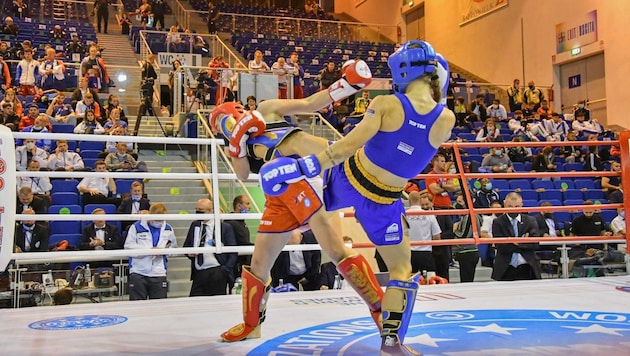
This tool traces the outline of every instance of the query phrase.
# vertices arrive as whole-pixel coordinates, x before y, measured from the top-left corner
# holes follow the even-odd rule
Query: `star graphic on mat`
[[[436,343],[438,342],[451,341],[455,341],[458,339],[454,339],[434,338],[432,337],[428,334],[426,333],[424,334],[412,337],[407,337],[406,339],[406,343],[415,343],[427,346],[435,347],[439,347],[440,346]]]
[[[512,335],[509,331],[518,330],[527,330],[524,328],[514,328],[502,327],[495,323],[484,326],[461,326],[463,327],[473,329],[467,333],[479,333],[488,332],[500,334],[505,335]]]
[[[580,330],[576,332],[576,334],[591,333],[600,333],[612,335],[624,336],[616,331],[630,331],[630,329],[618,328],[610,328],[602,326],[598,324],[593,324],[587,327],[582,327],[562,326],[565,328]]]

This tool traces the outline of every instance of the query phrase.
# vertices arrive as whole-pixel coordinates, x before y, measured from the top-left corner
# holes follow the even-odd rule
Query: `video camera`
[[[146,78],[141,81],[140,85],[140,89],[141,101],[143,102],[149,100],[153,97],[154,91],[154,79],[152,78]]]

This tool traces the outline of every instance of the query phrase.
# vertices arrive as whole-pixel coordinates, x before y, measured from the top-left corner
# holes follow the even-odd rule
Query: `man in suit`
[[[237,220],[233,219],[226,221],[233,229],[236,240],[236,246],[242,246],[253,245],[250,239],[250,232],[246,223],[245,220]],[[237,195],[233,201],[233,209],[232,213],[240,213],[245,214],[250,212],[251,201],[246,195]],[[251,265],[251,255],[239,255],[234,270],[234,276],[241,276],[242,266],[247,266]]]
[[[28,209],[32,209],[35,214],[45,214],[47,210],[46,207],[46,202],[41,198],[34,195],[32,190],[29,186],[24,186],[19,189],[18,194],[18,199],[16,207],[16,212],[22,212]]]
[[[33,220],[24,220],[20,222],[16,222],[15,235],[15,252],[19,253],[22,252],[48,252],[49,235],[49,231],[46,225],[37,223]],[[22,211],[22,214],[29,214],[36,215],[35,209],[28,208]]]
[[[507,243],[505,244],[497,244],[496,257],[492,274],[492,279],[503,281],[537,279],[541,279],[541,267],[540,262],[535,252],[539,249],[539,243]],[[505,237],[539,237],[540,235],[535,218],[523,213],[509,213],[499,216],[493,222],[492,229],[494,238]],[[506,197],[504,203],[505,208],[523,208],[523,203],[521,195],[515,192],[511,192]]]
[[[130,193],[129,197],[123,198],[120,204],[117,209],[117,213],[122,214],[138,214],[144,210],[149,210],[151,205],[148,199],[144,197],[143,185],[140,182],[136,181],[131,184]],[[127,220],[122,222],[122,230],[126,231],[129,226],[134,222]]]
[[[558,222],[556,218],[552,212],[541,212],[534,216],[537,223],[537,227],[540,233],[544,237],[560,237],[561,233]],[[556,251],[556,246],[549,245],[545,246],[541,246],[541,250],[552,251]],[[542,207],[552,206],[551,202],[544,202],[539,205]]]
[[[232,283],[234,279],[233,269],[237,259],[238,253],[224,253],[220,254],[212,253],[204,253],[202,254],[188,254],[187,256],[191,261],[191,279],[193,282],[190,293],[190,297],[199,296],[226,295],[228,283]],[[183,247],[210,247],[216,245],[214,219],[209,220],[200,220],[192,222],[185,241]],[[236,241],[232,227],[229,224],[221,222],[221,241],[224,246],[236,246]],[[197,201],[195,205],[196,214],[213,214],[213,204],[209,199],[205,198]]]
[[[279,285],[279,280],[282,279],[284,283],[290,283],[299,288],[302,285],[303,290],[319,290],[321,257],[321,251],[317,250],[303,251],[284,251],[277,257],[271,272],[273,286]],[[301,232],[299,229],[292,231],[288,245],[313,244],[317,244],[315,237],[311,230]]]
[[[96,208],[91,212],[95,216],[93,222],[84,228],[82,232],[82,237],[79,244],[79,248],[82,250],[106,250],[123,249],[123,240],[117,226],[111,224],[107,224],[104,218],[106,212],[100,208]],[[104,267],[113,268],[113,261],[95,261],[90,263],[95,268]]]

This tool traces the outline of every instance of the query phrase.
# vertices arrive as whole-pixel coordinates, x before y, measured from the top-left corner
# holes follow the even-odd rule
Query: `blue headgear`
[[[402,45],[399,49],[388,58],[388,65],[391,69],[393,86],[394,91],[404,93],[409,83],[425,74],[430,74],[435,71],[437,64],[436,54],[432,46],[426,42],[418,40],[411,40]]]
[[[450,75],[448,63],[442,55],[438,53],[436,56],[438,64],[437,67],[437,74],[439,78],[440,85],[442,92],[442,97],[441,104],[446,105],[446,96],[449,84],[450,79]]]

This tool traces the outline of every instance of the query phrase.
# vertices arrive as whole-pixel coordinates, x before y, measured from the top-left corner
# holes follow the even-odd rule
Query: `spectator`
[[[49,133],[50,131],[49,127],[47,127],[47,119],[45,115],[39,114],[35,120],[33,125],[28,126],[21,130],[21,132],[42,133]],[[51,147],[51,143],[52,143],[50,139],[36,139],[35,144],[38,148],[42,149],[47,152],[49,152]],[[19,139],[15,141],[17,145],[21,145],[23,140]]]
[[[105,130],[100,123],[96,119],[96,117],[93,110],[87,110],[81,123],[76,126],[73,131],[76,134],[104,134]],[[79,105],[76,106],[79,107]]]
[[[51,154],[48,158],[47,165],[49,169],[57,171],[81,171],[85,170],[84,163],[81,157],[77,152],[68,152],[68,144],[66,140],[58,140],[56,146],[55,153]]]
[[[626,236],[626,228],[625,215],[624,208],[617,208],[617,211],[618,215],[614,218],[613,219],[610,225],[610,227],[612,231],[615,236]]]
[[[84,119],[88,111],[91,111],[94,116],[96,120],[101,120],[102,117],[101,112],[100,103],[96,101],[94,97],[91,93],[86,93],[84,99],[77,102],[76,107],[76,114],[77,118]]]
[[[513,135],[517,135],[526,133],[525,132],[525,128],[523,126],[524,122],[526,125],[526,119],[525,121],[523,113],[521,110],[518,110],[514,111],[514,117],[509,120],[508,123],[508,128],[512,131]]]
[[[531,122],[527,123],[525,127],[525,136],[529,138],[532,142],[547,141],[552,141],[553,137],[547,132],[539,120],[535,118]]]
[[[18,125],[18,130],[22,131],[26,128],[35,124],[35,121],[39,115],[39,110],[38,105],[34,103],[29,106],[29,107],[27,115],[22,117]],[[18,145],[22,144],[18,140]]]
[[[459,268],[460,280],[462,283],[473,282],[475,277],[476,269],[480,257],[478,247],[474,244],[462,244],[453,247],[454,251],[453,252],[454,258],[459,264]],[[453,231],[455,239],[465,239],[473,237],[472,224],[470,215],[465,214],[461,216],[461,220],[453,224]],[[477,214],[475,215],[477,231],[479,231],[482,223],[482,219],[481,215]]]
[[[48,154],[44,149],[38,148],[35,144],[36,139],[24,139],[24,145],[16,147],[16,167],[18,171],[24,171],[28,169],[30,162],[34,160],[40,164],[40,167],[47,167]]]
[[[510,243],[496,244],[497,248],[496,257],[492,274],[492,279],[500,281],[527,280],[532,279],[541,279],[541,267],[540,262],[535,252],[539,249],[539,243]],[[509,213],[501,215],[493,222],[492,229],[494,238],[507,237],[538,237],[540,235],[535,218],[524,213]],[[519,193],[511,192],[506,197],[504,202],[505,208],[523,208],[523,203],[522,198]]]
[[[116,152],[116,146],[118,142],[122,142],[117,140],[118,141],[107,141],[105,147],[104,151],[99,158],[105,158],[109,153]],[[123,127],[119,126],[110,131],[109,135],[111,136],[128,136]],[[127,153],[131,154],[137,160],[137,155],[134,151],[134,142],[125,142],[127,149]],[[125,139],[122,137],[118,138],[112,137],[111,140],[118,139]]]
[[[11,87],[12,80],[10,72],[10,68],[8,63],[4,60],[7,59],[7,60],[10,58],[5,58],[1,52],[0,55],[0,93],[5,94],[7,90]]]
[[[59,289],[53,294],[52,299],[52,304],[55,305],[67,305],[71,304],[74,298],[74,294],[73,293],[72,288],[65,287],[60,289]]]
[[[319,270],[321,263],[321,252],[318,250],[297,250],[295,251],[283,251],[277,258],[271,271],[273,286],[278,286],[281,278],[284,283],[291,283],[300,290],[300,286],[305,290],[319,290]],[[317,243],[313,234],[310,230],[303,232],[303,233],[298,230],[293,230],[287,245],[313,244]]]
[[[490,149],[490,154],[486,155],[482,161],[481,166],[489,172],[498,173],[513,173],[514,171],[512,162],[506,153],[505,155],[503,148],[496,147]]]
[[[30,187],[34,195],[38,197],[42,198],[45,203],[46,207],[49,207],[51,202],[50,193],[52,186],[48,177],[17,177],[17,187],[18,191],[21,187]],[[35,172],[40,171],[40,162],[34,159],[28,162],[28,171],[31,171]]]
[[[304,93],[303,89],[304,85],[304,71],[302,67],[299,63],[299,56],[297,52],[292,52],[289,58],[289,62],[287,64],[288,70],[293,76],[293,86],[294,94],[293,99],[299,99],[304,98]]]
[[[575,112],[575,119],[572,124],[572,129],[578,133],[579,135],[586,136],[593,134],[599,135],[602,131],[602,127],[595,118],[589,121],[585,120],[585,112]]]
[[[558,113],[552,113],[550,118],[546,120],[543,120],[543,125],[545,129],[549,134],[552,138],[551,141],[562,141],[566,136],[570,130],[569,125],[562,119]]]
[[[152,5],[148,4],[148,0],[142,0],[140,5],[138,9],[134,12],[129,13],[130,16],[140,15],[140,19],[142,28],[145,29],[149,23],[149,17],[151,13],[151,6]]]
[[[191,262],[191,275],[192,285],[189,297],[200,296],[227,295],[227,285],[233,284],[234,278],[233,270],[237,259],[238,253],[224,253],[220,254],[209,252],[211,253],[200,253],[186,254]],[[183,247],[211,247],[217,245],[215,223],[214,219],[205,219],[191,222]],[[236,246],[236,241],[233,229],[229,224],[222,222],[220,241],[223,246]],[[205,198],[197,201],[195,205],[195,210],[197,214],[213,214],[213,207],[212,203],[209,199]]]
[[[114,198],[116,195],[116,185],[113,178],[109,178],[100,176],[98,177],[93,176],[91,177],[87,177],[82,179],[77,186],[78,191],[82,194],[82,198],[83,206],[90,204],[113,204],[117,206],[121,203],[119,198]],[[105,162],[100,160],[95,163],[95,171],[99,173],[107,172],[107,170]]]
[[[121,27],[121,34],[124,35],[129,35],[131,30],[132,23],[131,19],[129,19],[128,15],[126,12],[122,12],[118,20],[119,24]]]
[[[235,101],[239,101],[240,99],[239,94],[238,96],[239,88],[239,73],[244,73],[246,72],[241,70],[245,68],[243,64],[239,61],[237,61],[234,67],[238,70],[233,71],[233,75],[232,76],[230,85],[232,93],[233,99]]]
[[[31,188],[27,186],[22,186],[18,191],[18,198],[16,204],[16,212],[22,212],[30,209],[36,214],[45,214],[47,210],[46,206],[47,204],[45,200],[40,197],[35,196]]]
[[[13,16],[17,17],[18,18],[23,18],[30,17],[28,5],[21,0],[14,0],[12,6],[12,10]]]
[[[125,134],[129,132],[127,131],[128,127],[128,124],[120,118],[120,109],[114,107],[109,114],[107,122],[103,126],[105,130],[105,134],[110,134],[112,130],[113,130],[119,127],[123,128]]]
[[[355,100],[354,106],[354,110],[350,115],[364,114],[366,111],[371,102],[370,96],[370,92],[367,90],[363,90],[362,92],[362,96],[359,98]]]
[[[256,110],[257,104],[257,100],[255,96],[248,96],[247,99],[247,103],[246,110]]]
[[[49,37],[50,37],[55,40],[59,39],[62,40],[67,38],[67,34],[65,30],[59,25],[55,25],[53,29],[50,31],[49,32]]]
[[[220,13],[211,0],[208,4],[207,30],[209,34],[216,34],[217,30],[216,22],[219,18],[220,17]]]
[[[87,52],[86,47],[79,39],[78,34],[74,33],[73,32],[72,37],[71,41],[67,43],[65,49],[66,55],[70,58],[72,62],[80,62],[83,55]]]
[[[605,198],[611,203],[622,203],[624,199],[623,198],[623,191],[621,183],[622,181],[621,176],[604,176],[601,180],[601,187],[605,194]],[[613,160],[610,164],[610,172],[616,172],[621,174],[621,164]]]
[[[539,172],[553,172],[557,171],[557,166],[555,163],[555,155],[551,146],[545,146],[536,156],[533,161],[532,171]]]
[[[518,110],[521,110],[522,102],[523,98],[522,97],[522,91],[520,85],[520,79],[514,79],[512,86],[508,87],[507,92],[508,93],[510,110],[513,113]]]
[[[508,148],[508,156],[512,162],[519,162],[523,163],[532,161],[533,158],[532,149],[528,147],[518,146]],[[522,136],[516,136],[511,140],[514,142],[523,142],[524,140]]]
[[[591,114],[590,110],[586,107],[586,100],[580,100],[577,105],[577,107],[573,113],[574,117],[577,117],[578,114],[583,114],[584,118],[586,122],[590,122],[591,118]]]
[[[22,117],[23,115],[23,108],[21,103],[17,98],[14,88],[10,88],[6,90],[4,97],[0,103],[5,104],[3,103],[7,103],[10,104],[13,109],[13,111],[18,117]]]
[[[2,110],[0,113],[0,124],[4,125],[13,131],[17,131],[20,122],[20,118],[14,113],[13,106],[8,102],[2,102],[1,106]]]
[[[52,125],[61,124],[67,124],[76,126],[76,116],[70,104],[65,104],[65,95],[63,91],[59,91],[55,97],[51,101],[46,113]]]
[[[262,51],[258,50],[256,50],[254,54],[254,59],[249,61],[248,68],[250,70],[254,72],[263,72],[270,71],[270,67],[265,63],[263,59],[263,55]]]
[[[489,118],[494,118],[495,120],[502,121],[507,120],[507,113],[505,108],[500,102],[497,98],[493,100],[493,105],[487,108],[487,114]]]
[[[196,114],[199,109],[201,104],[201,100],[196,96],[194,89],[190,88],[187,89],[187,94],[185,98],[185,112],[188,114]]]
[[[38,73],[39,63],[33,59],[33,53],[32,49],[28,48],[23,50],[24,58],[17,64],[16,80],[19,84],[19,94],[24,96],[29,95],[37,95],[37,90],[36,86]]]
[[[284,57],[279,57],[276,62],[272,64],[271,69],[274,74],[278,76],[278,99],[287,99],[288,79],[288,75],[289,71],[286,65],[286,61]]]
[[[164,17],[167,7],[166,3],[162,0],[152,0],[152,11],[154,20],[153,25],[158,31],[165,27]]]
[[[494,142],[500,135],[500,130],[496,126],[492,118],[488,118],[483,128],[481,128],[477,134],[476,139],[477,142]]]
[[[110,85],[110,79],[108,75],[107,68],[103,60],[99,55],[99,50],[96,44],[89,45],[88,56],[83,59],[81,63],[81,76],[86,77],[88,81],[88,87],[99,90],[100,91],[106,88]]]
[[[325,69],[322,70],[320,74],[321,76],[320,83],[321,81],[321,89],[326,89],[335,82],[342,76],[337,69],[336,71],[336,66],[334,60],[329,60]]]
[[[95,216],[92,222],[83,228],[82,235],[79,245],[80,250],[114,250],[123,248],[123,239],[117,225],[106,223],[106,212],[101,208],[96,208],[90,213]],[[113,270],[113,261],[91,261],[91,266],[95,268],[108,268]]]
[[[584,164],[584,171],[603,171],[604,167],[597,151],[597,146],[588,146],[588,152],[585,157]]]
[[[109,0],[95,0],[94,4],[93,13],[95,13],[97,17],[97,25],[98,33],[101,33],[101,28],[103,28],[105,34],[107,34],[109,15]]]
[[[109,171],[122,172],[138,171],[144,172],[148,171],[144,162],[137,162],[131,154],[127,153],[127,146],[125,142],[118,142],[116,146],[117,149],[115,153],[109,153],[105,159],[106,166]]]
[[[530,110],[537,111],[541,103],[544,99],[544,95],[541,89],[536,87],[534,81],[529,81],[528,86],[525,90],[523,94],[524,102]]]
[[[4,21],[4,24],[1,29],[0,32],[1,33],[3,34],[16,36],[18,33],[18,28],[14,23],[13,19],[10,17],[6,17]]]
[[[249,246],[253,245],[250,239],[250,232],[244,219],[231,219],[225,221],[233,228],[237,246]],[[237,195],[232,202],[233,208],[232,213],[237,213],[246,214],[250,212],[251,201],[246,195]],[[234,269],[234,276],[240,276],[242,271],[242,266],[247,266],[251,264],[251,255],[246,254],[238,256]]]
[[[41,77],[40,85],[41,89],[46,90],[53,89],[60,90],[64,90],[65,67],[62,61],[56,58],[56,54],[55,49],[49,47],[46,51],[46,56],[39,67],[38,72]]]
[[[24,252],[48,252],[49,232],[48,227],[44,224],[38,223],[34,220],[23,220],[20,222],[16,222],[15,233],[15,252],[19,253]],[[34,215],[37,213],[32,209],[26,209],[20,212],[26,215]]]
[[[409,237],[410,241],[428,241],[441,239],[441,230],[435,215],[408,215],[407,219],[409,226]],[[411,261],[412,273],[427,271],[435,272],[436,268],[432,253],[432,245],[423,245],[421,246],[411,246]],[[428,197],[422,198],[421,192],[413,192],[409,194],[409,207],[408,211],[421,211],[425,210],[421,206],[421,199],[425,200],[425,206],[429,205],[426,201],[429,201]]]
[[[425,184],[428,192],[434,205],[439,208],[448,208],[453,207],[449,193],[455,192],[461,190],[460,186],[455,184],[454,180],[450,178],[425,178]],[[446,161],[444,156],[440,154],[436,154],[431,162],[432,168],[427,174],[445,174],[450,172],[446,171]]]
[[[494,245],[488,244],[479,244],[478,248],[482,266],[487,267],[493,267],[495,258],[496,257]],[[495,219],[499,216],[496,212],[492,214],[483,214],[482,219],[481,227],[479,231],[480,238],[492,238],[492,225]],[[499,209],[503,207],[502,202],[497,200],[490,204],[490,208]]]
[[[584,154],[583,150],[580,146],[574,145],[576,146],[563,146],[561,153],[561,157],[563,157],[566,163],[584,162]],[[565,142],[568,141],[576,142],[577,144],[577,139],[575,131],[569,131],[565,138]]]
[[[7,42],[3,41],[0,41],[0,58],[1,56],[4,60],[8,60],[15,59],[14,54],[9,50],[9,46]]]
[[[88,80],[84,77],[80,77],[78,80],[78,88],[73,91],[71,98],[71,104],[72,108],[76,110],[77,102],[85,100],[85,97],[88,93],[92,95],[92,99],[97,103],[100,103],[100,99],[99,99],[97,91],[91,88],[88,88]]]
[[[537,110],[537,114],[542,116],[543,115],[551,116],[553,114],[553,110],[548,106],[548,101],[545,99],[544,98],[541,102],[540,106]]]
[[[467,127],[472,131],[473,129],[472,125],[467,120],[468,114],[469,114],[465,104],[465,99],[462,97],[457,97],[455,101],[454,111],[456,118],[456,126],[460,128]]]
[[[491,204],[495,202],[500,201],[499,194],[493,190],[492,184],[489,178],[482,178],[479,182],[481,187],[474,192],[474,208],[488,208]]]
[[[117,214],[139,214],[143,211],[148,211],[151,206],[150,201],[145,197],[144,193],[143,184],[135,180],[131,185],[130,192],[123,195],[121,202],[117,209]],[[128,227],[133,224],[133,221],[128,220],[124,220],[122,223],[122,230],[127,231]]]
[[[177,32],[177,26],[170,26],[170,30],[167,34],[166,39],[166,47],[168,52],[188,52],[188,48],[184,48],[185,41],[181,37],[179,32]]]
[[[167,281],[167,257],[162,255],[157,255],[153,256],[148,256],[134,257],[129,259],[129,296],[130,300],[162,299],[167,297],[168,282]],[[124,249],[176,248],[177,244],[173,227],[163,220],[152,218],[152,220],[145,221],[143,220],[136,222],[130,226],[124,245]],[[151,206],[149,214],[166,214],[167,210],[164,204],[158,203]]]
[[[583,209],[582,214],[574,218],[571,223],[570,232],[570,236],[609,236],[612,234],[606,230],[606,223],[602,217],[598,214],[595,214],[595,209]],[[595,204],[590,200],[586,200],[583,205],[591,206]],[[600,249],[603,248],[601,244],[586,246]]]
[[[480,121],[486,121],[488,117],[487,112],[487,108],[484,102],[485,98],[484,94],[478,94],[475,99],[476,100],[472,102],[470,106],[470,111],[475,114]]]
[[[216,104],[218,105],[222,103],[228,97],[228,93],[230,85],[230,79],[234,73],[229,68],[229,64],[225,60],[223,56],[219,55],[214,58],[209,64],[209,68],[221,68],[219,69],[214,69],[209,72],[213,80],[219,85],[216,89]]]
[[[537,224],[537,228],[540,233],[543,237],[558,237],[562,236],[560,231],[559,224],[555,216],[552,212],[541,212],[535,215],[535,217]],[[541,207],[549,207],[553,205],[547,201],[540,204]]]

